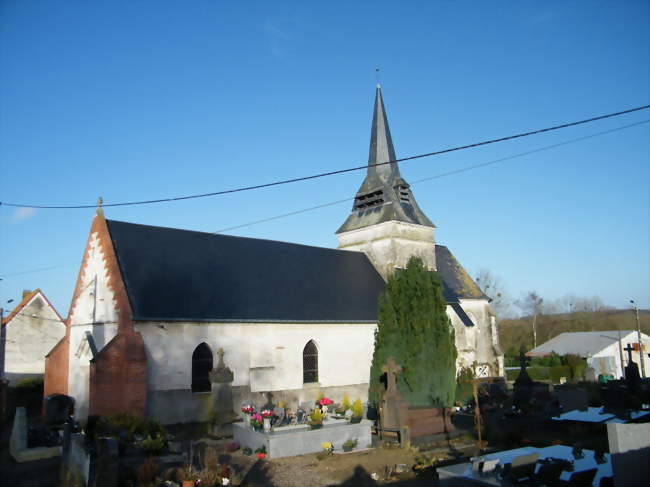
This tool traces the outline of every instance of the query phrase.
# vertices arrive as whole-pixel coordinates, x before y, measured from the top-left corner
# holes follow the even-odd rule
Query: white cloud
[[[15,210],[12,216],[12,221],[16,222],[28,219],[35,215],[36,211],[35,208],[26,207],[24,208],[19,208]]]

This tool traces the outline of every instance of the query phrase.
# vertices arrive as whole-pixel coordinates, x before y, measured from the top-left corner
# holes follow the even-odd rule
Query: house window
[[[313,340],[310,340],[303,349],[303,383],[311,383],[318,382],[318,351]]]
[[[192,355],[192,381],[191,388],[192,392],[211,392],[211,384],[209,374],[213,367],[213,355],[208,345],[204,342],[197,346]]]

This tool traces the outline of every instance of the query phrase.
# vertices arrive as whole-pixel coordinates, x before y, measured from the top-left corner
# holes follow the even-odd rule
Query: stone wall
[[[425,266],[432,270],[436,270],[436,264],[434,234],[433,228],[414,224],[395,221],[391,221],[343,233],[338,234],[339,244],[339,249],[361,251],[367,255],[376,269],[382,276],[386,280],[396,267],[406,267],[409,259],[413,256],[419,257],[423,262]]]
[[[216,353],[220,347],[225,351],[224,363],[234,372],[233,386],[248,386],[252,392],[261,393],[271,391],[296,390],[304,388],[302,354],[305,345],[312,339],[318,348],[319,374],[318,388],[341,387],[353,384],[367,384],[369,380],[369,370],[373,352],[375,323],[172,323],[142,322],[135,325],[136,330],[141,333],[144,340],[147,357],[149,391],[181,391],[191,389],[191,363],[192,353],[199,344],[206,343],[212,351],[215,365],[217,360]]]

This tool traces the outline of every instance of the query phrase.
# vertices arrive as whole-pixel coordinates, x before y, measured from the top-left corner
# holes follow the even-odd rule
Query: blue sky
[[[46,205],[93,204],[100,195],[109,203],[202,193],[350,167],[366,163],[376,67],[380,67],[384,99],[398,158],[618,111],[650,103],[650,4],[646,1],[608,2],[312,2],[0,1],[0,201]],[[513,298],[533,289],[548,301],[565,295],[600,296],[609,306],[624,307],[634,298],[641,307],[650,308],[650,123],[466,172],[412,185],[421,208],[437,226],[436,240],[449,247],[471,274],[485,267],[501,278]],[[19,299],[22,290],[41,287],[61,313],[66,315],[94,210],[33,210],[0,207],[0,300]],[[146,224],[212,231],[353,196],[364,176],[359,172],[247,193],[174,203],[105,209],[107,218]],[[402,164],[401,173],[410,182],[457,169],[649,119],[650,109],[621,117],[556,132]],[[336,247],[335,229],[348,217],[350,202],[229,232],[238,235]]]

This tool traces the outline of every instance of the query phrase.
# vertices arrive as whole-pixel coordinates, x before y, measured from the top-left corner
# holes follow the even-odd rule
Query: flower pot
[[[310,429],[314,430],[315,429],[319,429],[323,427],[323,424],[321,423],[317,423],[319,424],[310,424]]]
[[[244,413],[243,416],[244,424],[246,427],[250,427],[251,422],[251,418],[249,414]]]
[[[271,428],[271,422],[270,418],[264,418],[263,421],[263,428],[265,432],[270,432]]]
[[[362,419],[363,418],[359,416],[359,417],[352,416],[350,419],[350,423],[353,424],[360,423]]]
[[[343,446],[342,448],[344,452],[351,452],[353,449],[353,447],[351,446]]]
[[[183,480],[182,483],[182,487],[195,487],[196,483],[194,480]]]

